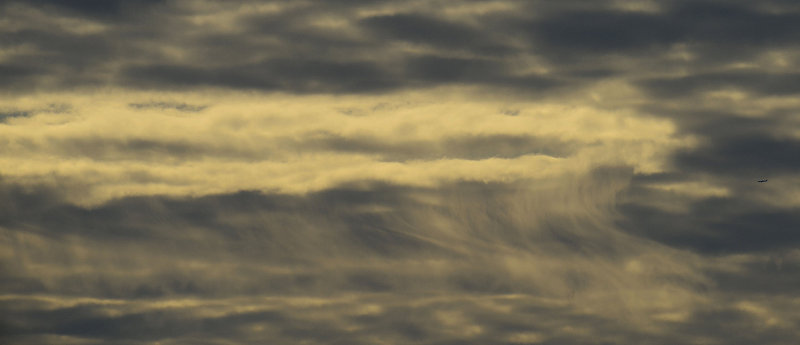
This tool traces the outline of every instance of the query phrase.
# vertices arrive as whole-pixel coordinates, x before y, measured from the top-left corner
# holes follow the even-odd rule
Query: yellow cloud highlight
[[[42,181],[55,176],[91,188],[82,203],[92,204],[120,196],[145,194],[198,195],[253,189],[300,193],[324,189],[348,181],[371,180],[422,186],[457,180],[509,181],[583,172],[601,165],[629,165],[640,171],[652,172],[661,169],[664,153],[684,143],[670,135],[675,131],[668,121],[645,117],[628,108],[606,109],[595,107],[589,101],[570,104],[501,99],[492,96],[478,97],[457,88],[365,96],[335,96],[232,93],[212,90],[192,93],[127,92],[107,90],[91,94],[39,94],[1,102],[0,107],[30,111],[30,116],[10,119],[0,126],[1,164],[7,168],[2,175],[13,181]],[[533,151],[505,157],[493,156],[491,144],[504,140],[541,140],[542,150],[536,149],[537,141],[531,143]],[[547,155],[549,149],[568,153],[560,158]],[[521,150],[502,141],[506,150]],[[485,156],[464,157],[478,150]],[[55,112],[53,104],[65,105]],[[509,107],[518,115],[508,116]]]

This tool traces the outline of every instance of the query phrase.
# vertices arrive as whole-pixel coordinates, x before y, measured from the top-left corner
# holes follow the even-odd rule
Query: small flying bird
[[[761,180],[757,180],[756,182],[760,183],[764,183],[768,181],[768,179],[763,179]]]

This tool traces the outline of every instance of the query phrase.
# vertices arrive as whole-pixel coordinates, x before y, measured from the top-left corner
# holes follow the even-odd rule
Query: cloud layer
[[[0,337],[3,343],[214,344],[283,343],[340,344],[796,344],[798,337],[800,237],[798,85],[800,8],[792,1],[349,1],[4,1],[0,6],[0,130]]]

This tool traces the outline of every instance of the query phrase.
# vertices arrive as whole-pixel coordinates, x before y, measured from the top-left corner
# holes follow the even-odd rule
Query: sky
[[[600,1],[432,0],[420,1],[0,0],[0,342],[7,344],[602,344],[798,344],[800,333],[800,3],[788,0],[739,1],[629,0]]]

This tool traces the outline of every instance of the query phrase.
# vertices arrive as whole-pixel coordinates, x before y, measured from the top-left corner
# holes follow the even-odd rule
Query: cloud
[[[553,91],[559,87],[563,87],[565,83],[549,76],[535,74],[517,75],[509,70],[505,63],[486,59],[449,58],[436,56],[419,56],[408,59],[406,75],[417,80],[428,82],[441,83],[485,84],[522,89],[527,89],[531,91]]]
[[[502,102],[478,97],[468,98],[455,89],[432,92],[366,96],[264,95],[242,95],[231,91],[196,94],[189,92],[162,92],[108,93],[103,98],[73,94],[51,94],[8,105],[10,109],[37,111],[36,115],[2,128],[3,163],[24,169],[6,176],[23,184],[56,176],[83,185],[92,197],[81,196],[81,204],[101,203],[111,198],[128,195],[168,194],[178,195],[234,192],[238,190],[279,190],[293,193],[319,190],[343,183],[366,179],[422,186],[431,186],[456,180],[481,181],[509,181],[583,172],[587,167],[579,161],[601,164],[630,164],[651,169],[661,158],[643,150],[648,143],[659,143],[661,151],[681,143],[669,137],[673,127],[663,120],[637,117],[627,110],[608,111],[591,106],[568,107],[540,100]],[[182,104],[209,106],[189,116],[175,116]],[[518,116],[507,116],[497,111],[511,105],[520,112]],[[60,113],[45,104],[69,104],[69,112]],[[340,109],[356,109],[362,116],[346,116]],[[617,155],[618,145],[626,145],[627,155]],[[155,99],[152,104],[134,100]],[[615,142],[602,140],[616,135]]]
[[[38,68],[26,66],[19,64],[11,64],[5,63],[0,65],[0,71],[4,76],[3,81],[0,81],[0,86],[7,88],[28,88],[32,86],[36,83],[36,78],[46,73],[42,68]]]
[[[147,102],[145,103],[129,103],[128,106],[137,109],[150,109],[152,108],[164,110],[168,109],[172,109],[183,112],[199,112],[204,110],[209,106],[203,105],[194,105],[185,103],[171,102]]]
[[[796,343],[797,333],[798,202],[797,63],[798,4],[785,0],[749,1],[406,1],[264,2],[0,1],[4,17],[0,30],[0,251],[0,337],[7,343],[212,344],[247,343],[591,344],[602,343]]]
[[[562,49],[566,52],[571,53],[598,55],[605,53],[629,53],[650,48],[660,48],[678,41],[681,37],[681,32],[675,29],[680,26],[671,25],[659,15],[613,11],[579,11],[565,13],[538,21],[533,22],[530,31],[538,43],[545,45],[550,53],[555,53]]]
[[[438,48],[457,49],[464,50],[490,56],[495,55],[501,56],[506,54],[513,53],[515,49],[502,43],[487,35],[491,33],[462,23],[450,22],[419,14],[407,13],[398,14],[372,16],[360,20],[359,24],[363,26],[372,34],[383,40],[398,40],[418,44],[429,45]]]
[[[798,268],[796,258],[796,252],[771,256],[751,256],[746,258],[736,270],[720,268],[710,270],[708,274],[716,280],[720,289],[733,295],[740,294],[766,295],[790,297],[795,293],[793,287],[797,278],[796,272]]]
[[[375,92],[395,87],[391,77],[369,62],[356,61],[340,62],[317,60],[291,60],[275,59],[258,64],[221,68],[198,68],[179,66],[157,65],[134,66],[127,68],[123,75],[131,84],[146,88],[158,87],[173,88],[204,86],[215,86],[248,89],[273,90],[289,90],[300,93],[313,92]]]
[[[773,49],[792,46],[796,33],[796,12],[767,12],[750,4],[727,2],[690,2],[677,1],[661,3],[654,11],[633,11],[616,8],[591,8],[572,10],[561,10],[541,19],[536,18],[520,21],[521,29],[529,33],[534,45],[542,48],[546,56],[558,64],[559,60],[574,63],[590,63],[587,58],[605,59],[606,55],[648,59],[663,55],[675,46],[684,46],[691,58],[683,64],[690,66],[700,66],[747,60],[767,49]],[[743,42],[750,47],[760,47],[755,50],[741,49]]]
[[[717,139],[706,146],[691,150],[677,153],[675,160],[677,164],[683,168],[704,171],[712,171],[716,174],[723,175],[732,175],[741,177],[767,175],[780,175],[796,171],[797,167],[792,158],[800,151],[800,142],[787,138],[778,138],[756,135],[752,135]]]
[[[71,112],[71,106],[68,104],[61,103],[63,104],[50,104],[37,108],[19,109],[11,108],[0,110],[0,124],[5,120],[15,118],[25,118],[33,116],[37,114],[63,114]]]
[[[28,111],[23,111],[11,110],[9,111],[1,112],[0,115],[0,121],[4,121],[7,119],[11,118],[24,117],[28,117],[32,115],[32,113]]]
[[[721,298],[711,286],[754,275],[745,271],[720,271],[725,267],[748,267],[722,260],[720,266],[704,264],[694,253],[707,254],[700,246],[678,251],[648,241],[648,234],[629,235],[617,229],[608,207],[615,207],[614,196],[626,189],[631,169],[609,167],[568,182],[497,184],[459,183],[431,188],[418,188],[382,183],[346,185],[305,195],[247,192],[182,198],[151,196],[123,198],[90,208],[73,206],[53,186],[27,187],[4,183],[3,239],[17,261],[3,260],[10,279],[3,286],[8,313],[3,322],[12,340],[40,339],[42,333],[57,334],[88,340],[143,342],[173,339],[276,339],[325,341],[333,336],[348,342],[366,342],[373,337],[430,343],[453,341],[480,342],[493,339],[528,339],[575,344],[621,336],[632,341],[653,335],[640,326],[666,333],[683,326],[698,331],[673,333],[688,341],[720,326],[693,318],[683,319],[681,313],[702,313]],[[748,317],[738,327],[755,327],[761,321]],[[722,231],[718,235],[738,242],[737,235]],[[793,257],[786,256],[784,270],[794,267]],[[789,339],[794,333],[784,326],[776,326]],[[791,313],[772,310],[789,323]],[[670,298],[663,302],[656,297],[668,292]],[[146,336],[131,329],[150,329]],[[35,275],[29,265],[40,267]]]
[[[19,3],[36,8],[40,8],[52,11],[57,13],[61,12],[76,15],[83,16],[95,19],[112,20],[118,20],[126,17],[133,11],[145,9],[152,6],[164,3],[164,0],[150,0],[142,2],[134,2],[123,0],[100,1],[94,0],[67,3],[59,1],[45,0],[24,1],[5,0],[0,5],[6,5]]]
[[[534,154],[558,157],[565,157],[574,151],[575,144],[551,139],[528,136],[487,135],[483,136],[459,136],[433,141],[411,141],[389,142],[373,137],[346,137],[329,133],[317,133],[309,135],[309,139],[303,142],[297,143],[298,146],[343,152],[354,152],[380,155],[383,160],[393,161],[416,160],[426,160],[448,158],[475,160],[494,158],[514,158],[525,155]]]
[[[761,71],[742,71],[711,74],[696,74],[686,77],[646,80],[641,83],[646,90],[657,96],[667,98],[694,95],[705,92],[728,90],[740,90],[762,96],[777,95],[791,95],[800,91],[800,85],[798,76],[792,73],[766,74]]]
[[[43,1],[32,3],[9,2],[4,6],[18,15],[1,37],[22,50],[8,51],[4,62],[5,90],[58,89],[68,85],[84,87],[106,86],[173,89],[211,87],[304,93],[370,93],[454,83],[493,86],[531,87],[538,92],[564,84],[579,88],[607,78],[622,75],[640,76],[642,70],[678,71],[680,66],[704,67],[749,62],[769,51],[790,49],[795,39],[797,12],[776,13],[752,4],[707,2],[668,2],[647,11],[636,10],[637,4],[613,7],[608,4],[550,5],[539,3],[524,5],[510,2],[494,8],[485,3],[460,2],[449,9],[403,2],[397,4],[344,2],[335,7],[241,2],[255,11],[241,12],[241,6],[203,3],[177,5],[157,1],[135,4],[123,1],[66,5],[59,2]],[[680,86],[667,87],[675,83],[691,86],[713,84],[730,80],[756,81],[756,85],[782,93],[791,90],[791,78],[779,74],[765,80],[755,71],[752,76],[729,76],[727,70],[716,75],[657,78],[647,83],[654,90],[688,90]],[[760,49],[740,50],[742,40]],[[198,17],[206,21],[206,25],[197,25]],[[218,13],[217,19],[209,19],[209,13]],[[786,4],[772,3],[779,8]]]
[[[800,224],[800,219],[794,216],[797,212],[797,208],[791,207],[781,209],[767,208],[757,203],[738,202],[734,199],[726,198],[708,198],[690,204],[688,212],[671,212],[652,207],[630,204],[624,205],[622,210],[626,217],[625,228],[638,234],[678,248],[687,248],[701,253],[720,254],[763,252],[792,248],[800,239],[792,230]]]

